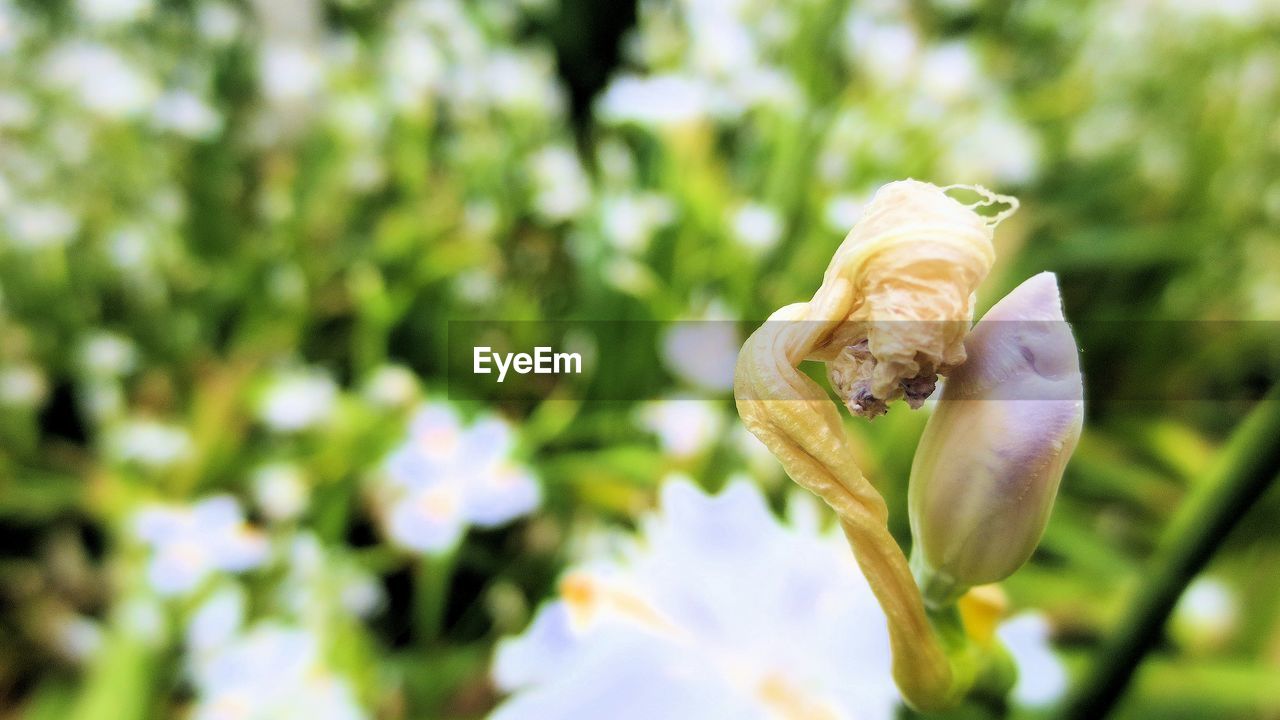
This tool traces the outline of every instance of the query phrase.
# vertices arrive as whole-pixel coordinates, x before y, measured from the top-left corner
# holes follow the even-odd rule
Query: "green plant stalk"
[[[457,549],[451,548],[438,554],[425,554],[418,561],[414,582],[413,610],[414,632],[415,638],[421,646],[425,647],[437,644],[443,635],[445,616]]]
[[[1237,429],[1206,479],[1183,505],[1163,539],[1145,575],[1148,579],[1134,598],[1114,632],[1100,650],[1090,673],[1069,699],[1061,716],[1066,720],[1103,718],[1122,697],[1143,657],[1157,641],[1170,614],[1186,586],[1201,571],[1241,517],[1264,492],[1280,470],[1280,384],[1272,389]]]

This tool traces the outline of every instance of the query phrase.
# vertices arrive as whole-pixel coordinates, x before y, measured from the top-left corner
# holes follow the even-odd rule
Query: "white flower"
[[[544,606],[523,636],[500,643],[492,670],[496,683],[514,694],[492,715],[497,720],[555,717],[768,718],[776,717],[893,718],[898,704],[884,617],[838,532],[819,532],[813,524],[787,526],[772,516],[758,490],[745,482],[735,482],[712,498],[685,481],[669,481],[662,490],[662,514],[644,520],[640,538],[616,557],[595,558],[569,571],[561,582],[561,599]]]
[[[479,70],[478,80],[490,103],[496,107],[510,111],[539,111],[546,114],[558,113],[562,105],[560,90],[556,84],[552,58],[544,53],[498,49],[490,53]]]
[[[197,656],[204,655],[224,646],[236,637],[242,626],[246,615],[246,594],[239,585],[227,585],[219,589],[201,603],[187,625],[185,637],[188,650]]]
[[[627,193],[608,196],[602,199],[600,205],[601,224],[607,241],[619,249],[631,253],[643,252],[656,231],[674,220],[674,208],[670,200],[663,196],[653,193]]]
[[[865,77],[877,84],[892,87],[901,86],[909,76],[915,64],[920,45],[920,38],[913,26],[900,22],[881,22],[870,19],[859,6],[851,12],[845,24],[845,52]]]
[[[220,495],[208,498],[190,506],[152,504],[138,511],[133,519],[134,534],[149,546],[151,553],[147,568],[148,581],[157,593],[168,596],[187,594],[196,589],[206,578],[218,571],[237,573],[258,567],[266,560],[268,552],[266,538],[246,525],[242,511],[236,500],[230,496]]]
[[[510,455],[514,442],[511,426],[497,417],[483,418],[465,427],[450,406],[427,402],[411,421],[407,439],[389,455],[384,464],[383,482],[377,489],[383,524],[389,537],[400,546],[422,552],[447,551],[458,543],[468,526],[495,527],[532,512],[541,504],[540,486],[530,471],[512,461]]]
[[[307,484],[301,468],[289,463],[274,463],[257,468],[252,475],[252,488],[255,502],[266,518],[273,521],[283,522],[295,519],[306,509],[309,499]]]
[[[530,171],[533,177],[535,191],[533,201],[534,210],[547,221],[556,222],[574,218],[586,208],[591,198],[590,183],[575,152],[567,146],[552,145],[539,150],[530,160]]]
[[[595,114],[607,124],[635,123],[642,126],[659,126],[688,123],[702,120],[710,114],[709,100],[712,94],[710,88],[698,78],[674,74],[643,77],[632,75],[622,75],[611,81],[598,102]]]
[[[86,662],[98,652],[103,643],[103,632],[100,623],[90,618],[80,615],[69,615],[57,621],[54,641],[57,648],[66,658],[76,662]]]
[[[214,0],[199,3],[196,13],[196,25],[197,31],[202,38],[213,45],[225,45],[235,40],[241,29],[241,16],[234,6],[226,2]]]
[[[861,217],[864,209],[870,201],[870,197],[866,195],[838,195],[827,200],[824,210],[824,219],[828,228],[834,232],[844,234],[848,232]]]
[[[759,203],[746,203],[733,212],[730,218],[730,223],[733,235],[739,243],[753,252],[762,253],[774,247],[781,238],[784,229],[782,219],[774,209]]]
[[[1027,125],[1007,112],[986,110],[968,122],[959,124],[958,131],[941,158],[941,165],[947,177],[958,182],[983,182],[1002,185],[1026,183],[1034,179],[1039,169],[1040,147],[1038,138]]]
[[[1022,705],[1036,707],[1048,705],[1062,698],[1068,686],[1068,678],[1065,667],[1052,649],[1050,639],[1050,626],[1043,614],[1025,613],[1005,621],[997,630],[997,635],[1013,657],[1018,667],[1018,678],[1012,693],[1012,699]]]
[[[971,46],[958,40],[936,46],[927,51],[922,58],[918,72],[918,81],[926,97],[942,106],[948,106],[972,97],[978,92],[981,80],[980,64]]]
[[[62,247],[68,245],[79,230],[79,220],[63,206],[50,202],[38,202],[36,203],[19,203],[10,209],[7,221],[10,239],[15,247],[31,250]]]
[[[292,42],[273,42],[263,46],[259,60],[259,83],[264,96],[272,102],[285,104],[308,100],[321,90],[324,80],[324,67],[322,59],[315,50],[303,44]]]
[[[417,396],[419,384],[416,375],[408,368],[398,365],[383,365],[375,370],[364,383],[362,389],[362,396],[371,403],[385,408],[397,408],[406,406]]]
[[[312,428],[325,422],[333,412],[337,403],[338,388],[330,376],[318,370],[298,370],[285,373],[275,379],[268,388],[258,408],[260,418],[272,429],[283,432],[294,432]]]
[[[117,120],[137,115],[149,107],[158,92],[154,80],[128,61],[117,51],[105,45],[78,40],[65,42],[51,50],[44,60],[44,78],[55,88],[74,93],[86,110],[106,119]]]
[[[18,364],[0,367],[0,406],[34,409],[42,405],[47,397],[49,389],[45,375],[39,367],[29,364]]]
[[[222,127],[222,117],[198,95],[186,90],[175,90],[167,93],[159,98],[152,109],[152,122],[156,128],[172,132],[185,137],[196,140],[208,139],[218,134]]]
[[[384,75],[388,84],[387,91],[394,105],[402,109],[409,110],[419,108],[438,91],[443,81],[447,67],[446,61],[430,36],[411,30],[400,30],[391,35],[383,52]]]
[[[112,430],[107,437],[107,447],[110,456],[122,463],[135,463],[153,469],[167,468],[189,457],[192,451],[191,437],[182,427],[146,419],[136,419],[123,422]]]
[[[0,128],[20,130],[30,127],[38,117],[37,107],[27,95],[12,91],[0,91]],[[0,18],[0,23],[4,22]]]
[[[144,19],[149,16],[152,11],[152,0],[77,0],[76,8],[81,17],[88,22],[96,24],[122,24]]]
[[[318,638],[308,631],[276,623],[261,623],[215,652],[195,661],[192,670],[197,697],[192,720],[353,720],[368,716],[360,707],[347,680],[327,669],[323,663],[323,649]]]
[[[664,451],[677,458],[685,458],[698,455],[716,440],[724,424],[724,416],[716,402],[695,400],[662,400],[645,404],[639,410],[638,419],[641,426],[658,436],[659,442]]]
[[[136,348],[131,340],[123,336],[105,331],[99,331],[88,337],[82,343],[80,353],[80,363],[85,372],[94,377],[101,378],[117,378],[128,374],[133,371],[137,360]]]
[[[1171,622],[1172,633],[1183,644],[1196,648],[1211,648],[1228,638],[1237,625],[1239,618],[1238,602],[1232,589],[1220,580],[1210,577],[1199,577],[1189,585],[1175,607]]]
[[[712,392],[724,392],[732,389],[737,358],[742,339],[735,322],[726,308],[721,303],[714,303],[699,319],[677,323],[665,332],[662,341],[662,357],[665,365],[676,376],[695,387]]]

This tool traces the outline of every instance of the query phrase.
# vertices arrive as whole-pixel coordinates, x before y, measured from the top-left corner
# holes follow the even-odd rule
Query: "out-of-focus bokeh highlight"
[[[879,184],[901,178],[984,185],[1021,198],[1023,208],[997,231],[999,259],[978,300],[982,310],[1033,273],[1055,271],[1081,347],[1089,417],[1040,550],[1004,587],[1011,612],[998,631],[1024,672],[1007,708],[967,706],[960,717],[1045,717],[1092,665],[1186,497],[1207,481],[1216,452],[1280,368],[1280,7],[1269,0],[991,0],[639,0],[0,0],[0,717],[252,719],[654,717],[899,717],[882,617],[823,508],[793,489],[772,457],[736,420],[724,367],[698,343],[735,348],[743,338],[728,322],[693,342],[653,321],[566,341],[609,369],[592,394],[485,403],[450,401],[445,375],[448,320],[761,321],[771,309],[810,297],[835,247]],[[1252,506],[1190,588],[1116,711],[1123,718],[1280,717],[1280,490]],[[906,477],[927,412],[898,407],[873,423],[848,421],[862,465],[889,502],[893,532],[907,538]],[[1175,321],[1234,322],[1222,343],[1189,343]],[[661,389],[632,401],[602,383]]]

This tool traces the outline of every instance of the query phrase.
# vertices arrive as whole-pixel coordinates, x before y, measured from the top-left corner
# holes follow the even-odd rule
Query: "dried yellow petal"
[[[804,359],[827,360],[842,396],[855,412],[871,415],[878,403],[921,389],[915,383],[964,361],[963,340],[972,314],[973,292],[993,264],[992,229],[1003,215],[986,218],[946,194],[946,189],[908,179],[881,188],[864,216],[835,253],[819,289],[808,303],[791,304],[775,312],[745,343],[735,373],[735,397],[744,424],[774,453],[794,481],[823,498],[836,512],[856,557],[887,617],[894,660],[894,676],[907,702],[922,711],[951,707],[967,689],[973,677],[960,677],[933,631],[905,557],[888,530],[886,504],[855,463],[839,415],[823,389],[797,369]],[[976,189],[986,203],[1007,202],[1011,213],[1017,202]]]

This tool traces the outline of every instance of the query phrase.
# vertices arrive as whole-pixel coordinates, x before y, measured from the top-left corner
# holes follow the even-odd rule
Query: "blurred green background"
[[[777,307],[810,297],[834,249],[879,184],[902,178],[986,185],[1023,201],[995,235],[999,259],[978,300],[982,310],[1034,272],[1056,271],[1084,355],[1088,420],[1040,552],[1004,586],[1014,607],[1041,611],[1072,679],[1082,679],[1139,589],[1184,503],[1209,481],[1220,450],[1280,368],[1280,5],[1269,0],[1089,2],[945,0],[648,0],[602,4],[586,0],[0,0],[0,715],[32,718],[291,717],[307,708],[230,707],[200,670],[192,625],[209,607],[293,628],[279,657],[311,657],[344,691],[326,706],[376,718],[481,718],[502,699],[488,672],[498,638],[517,633],[600,531],[633,528],[671,472],[713,490],[745,475],[780,507],[790,484],[739,428],[729,390],[665,345],[661,329],[568,341],[629,363],[609,381],[665,390],[646,400],[604,402],[586,396],[485,404],[456,402],[455,431],[501,416],[508,436],[495,456],[534,496],[522,507],[422,505],[450,537],[407,539],[394,525],[402,488],[386,480],[385,459],[404,446],[417,406],[444,406],[448,320],[761,320]],[[1117,717],[1280,718],[1280,491],[1272,490],[1241,514],[1143,662]],[[872,424],[849,421],[867,473],[888,498],[895,532],[906,540],[905,481],[925,415],[900,408]],[[708,399],[692,405],[661,402],[683,391]]]

